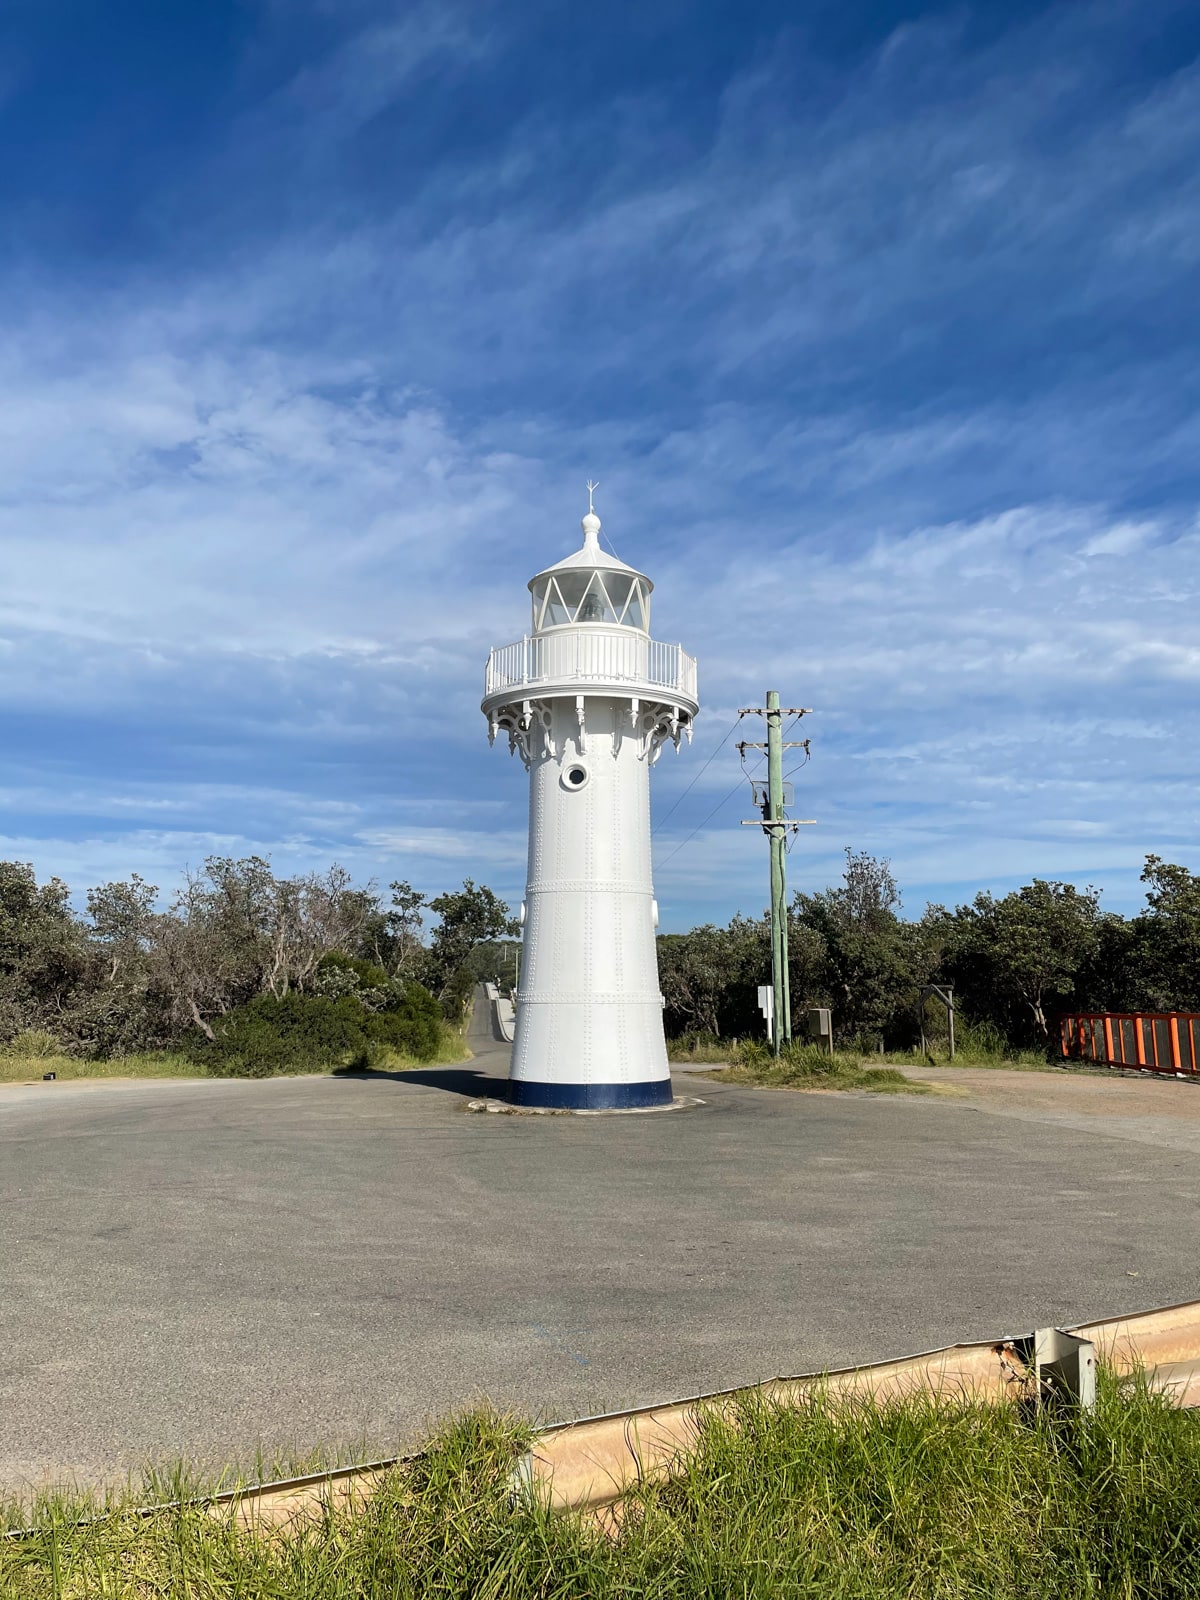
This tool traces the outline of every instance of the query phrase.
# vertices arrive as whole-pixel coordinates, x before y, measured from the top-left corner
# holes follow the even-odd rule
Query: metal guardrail
[[[1165,1073],[1200,1076],[1200,1013],[1176,1012],[1145,1012],[1137,1013],[1072,1013],[1060,1018],[1061,1051],[1063,1058]]]
[[[485,678],[485,697],[508,691],[536,690],[539,686],[565,682],[645,685],[666,690],[694,702],[697,696],[697,661],[679,645],[660,642],[632,629],[570,629],[527,637],[490,651]]]
[[[1097,1356],[1117,1375],[1143,1370],[1150,1384],[1180,1407],[1200,1407],[1200,1301],[1091,1322],[1068,1330],[1041,1329],[1024,1336],[957,1345],[874,1364],[799,1375],[541,1427],[514,1473],[514,1490],[536,1494],[553,1508],[600,1511],[638,1481],[665,1481],[685,1467],[704,1409],[755,1391],[782,1405],[799,1403],[814,1391],[830,1397],[868,1393],[881,1399],[922,1390],[956,1399],[1036,1401],[1046,1389],[1061,1389],[1086,1406]],[[172,1501],[139,1508],[146,1517],[190,1502],[235,1516],[242,1526],[267,1528],[320,1517],[331,1506],[364,1503],[389,1470],[420,1457],[418,1452],[287,1479],[242,1486],[189,1502]],[[28,1527],[1,1535],[19,1540],[38,1531]]]
[[[835,1401],[839,1395],[869,1394],[881,1399],[924,1390],[954,1398],[993,1401],[1038,1399],[1047,1387],[1069,1392],[1085,1407],[1093,1391],[1097,1355],[1118,1375],[1145,1370],[1149,1384],[1181,1407],[1200,1406],[1200,1301],[1099,1321],[1066,1330],[1041,1329],[1026,1336],[960,1345],[870,1365],[767,1381],[753,1388],[781,1405],[796,1404],[815,1391]],[[520,1475],[556,1509],[601,1509],[634,1484],[649,1479],[663,1482],[681,1471],[696,1440],[703,1408],[749,1391],[729,1390],[654,1407],[650,1406],[544,1429],[533,1441]]]

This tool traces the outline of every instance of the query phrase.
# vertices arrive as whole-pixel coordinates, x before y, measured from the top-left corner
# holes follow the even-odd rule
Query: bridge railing
[[[1200,1013],[1176,1012],[1142,1012],[1138,1013],[1071,1013],[1060,1018],[1062,1058],[1176,1074],[1200,1075]]]

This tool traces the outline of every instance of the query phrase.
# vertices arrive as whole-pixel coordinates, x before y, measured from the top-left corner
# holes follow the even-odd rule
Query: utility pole
[[[744,708],[739,715],[762,714],[766,720],[767,784],[762,803],[762,827],[768,838],[770,855],[770,905],[772,980],[774,1011],[772,1038],[774,1054],[779,1057],[783,1044],[792,1039],[785,860],[787,835],[808,822],[787,819],[784,814],[785,796],[781,755],[785,748],[803,747],[807,754],[809,741],[783,741],[782,717],[788,715],[800,719],[809,708],[781,708],[778,691],[767,692],[765,708]],[[745,741],[737,746],[744,759],[746,749],[762,749],[764,744]]]
[[[774,1042],[775,1054],[779,1055],[782,1042],[791,1042],[791,1025],[785,856],[785,830],[781,825],[783,821],[782,728],[778,691],[768,691],[766,712],[768,755],[768,798],[766,819],[769,825],[772,955],[772,976],[776,1025]]]

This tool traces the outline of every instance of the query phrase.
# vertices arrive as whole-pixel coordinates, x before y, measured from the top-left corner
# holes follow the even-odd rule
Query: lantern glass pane
[[[581,623],[615,623],[616,616],[610,603],[601,575],[597,573],[591,578],[575,616],[575,621]]]

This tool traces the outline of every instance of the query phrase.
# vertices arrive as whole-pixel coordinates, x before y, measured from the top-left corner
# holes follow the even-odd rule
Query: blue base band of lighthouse
[[[508,1086],[510,1104],[547,1109],[580,1110],[619,1110],[638,1109],[670,1104],[673,1097],[670,1078],[631,1083],[557,1083],[510,1079]]]

